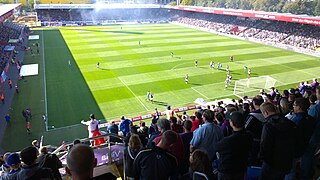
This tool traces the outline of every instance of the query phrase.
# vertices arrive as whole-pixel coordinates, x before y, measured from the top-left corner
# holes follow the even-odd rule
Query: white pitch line
[[[190,88],[199,94],[207,99],[209,99],[209,98],[194,88],[192,87]]]
[[[45,60],[44,45],[44,37],[43,30],[41,31],[42,33],[42,45],[41,43],[42,49],[42,59],[43,63],[44,83],[44,96],[45,108],[46,124],[45,122],[46,127],[46,131],[48,131],[48,112],[47,97],[46,82],[46,73],[45,68],[46,70],[45,65]]]
[[[149,111],[149,110],[144,104],[138,97],[128,86],[123,80],[122,82],[122,78],[121,80],[118,76],[118,78],[123,84],[123,85],[127,86],[126,87],[136,98],[147,111]]]
[[[188,63],[180,63],[182,64],[177,64],[177,65],[171,68],[171,70],[173,70],[177,67],[185,64],[190,64]],[[175,62],[177,62],[176,60]]]

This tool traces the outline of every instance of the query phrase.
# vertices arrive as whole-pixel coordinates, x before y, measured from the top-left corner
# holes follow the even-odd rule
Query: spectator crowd
[[[134,125],[132,121],[122,116],[119,125],[112,121],[107,129],[107,133],[123,135],[125,144],[124,155],[124,175],[126,179],[188,179],[196,177],[205,177],[209,179],[244,179],[253,176],[247,168],[260,167],[259,179],[311,179],[315,177],[320,150],[320,122],[320,87],[318,82],[315,78],[312,83],[304,82],[300,83],[299,87],[286,90],[281,94],[273,87],[270,93],[263,91],[251,99],[246,97],[230,104],[219,103],[195,111],[192,115],[176,113],[168,108],[165,114],[168,118],[156,116],[152,119],[150,126],[146,126],[145,122],[140,121],[140,126]],[[32,146],[24,149],[19,153],[7,153],[1,158],[2,170],[1,179],[28,177],[31,173],[33,177],[62,178],[57,169],[62,167],[59,159],[53,154],[49,153],[45,146],[40,148],[35,140]],[[78,140],[68,153],[66,172],[74,178],[79,177],[91,178],[96,162],[92,148]],[[119,139],[115,138],[109,140],[118,144]],[[88,156],[82,156],[82,152]],[[83,162],[93,162],[88,164]]]
[[[170,10],[159,8],[161,9],[126,9],[128,10],[111,9],[107,11],[85,10],[61,9],[37,10],[39,20],[43,22],[50,22],[73,23],[81,25],[90,22],[98,22],[102,23],[107,22],[147,22],[155,22],[172,20],[172,21],[197,27],[203,28],[217,32],[227,34],[231,34],[246,38],[252,38],[256,40],[267,42],[274,44],[279,44],[293,48],[312,50],[316,50],[320,45],[320,27],[312,25],[308,25],[278,21],[273,21],[241,17],[225,15],[191,12],[184,12],[177,10]]]
[[[278,21],[259,20],[259,19],[242,18],[234,16],[220,15],[213,14],[195,13],[190,12],[178,17],[174,19],[174,21],[180,23],[203,28],[217,32],[227,34],[231,34],[246,38],[252,38],[261,41],[268,42],[274,44],[281,44],[286,46],[300,49],[315,50],[320,46],[320,30],[318,26],[308,25]]]

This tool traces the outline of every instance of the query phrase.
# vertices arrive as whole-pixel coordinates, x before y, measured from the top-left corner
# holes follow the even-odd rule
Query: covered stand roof
[[[21,4],[0,4],[0,22],[2,22],[6,19],[12,15],[13,15],[15,9],[17,9],[21,7]]]

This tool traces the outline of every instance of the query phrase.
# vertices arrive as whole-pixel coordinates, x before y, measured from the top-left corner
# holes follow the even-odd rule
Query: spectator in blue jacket
[[[127,133],[129,133],[130,129],[130,125],[132,125],[132,121],[128,119],[126,119],[123,115],[121,118],[120,127],[120,131],[122,131],[124,137],[125,135],[126,137]]]

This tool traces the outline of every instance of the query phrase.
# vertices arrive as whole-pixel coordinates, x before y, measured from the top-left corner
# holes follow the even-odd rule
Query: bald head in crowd
[[[70,151],[67,156],[67,163],[66,172],[71,176],[73,180],[80,180],[89,179],[93,177],[93,168],[97,165],[97,161],[94,155],[93,149],[87,145],[83,144],[76,144]]]

